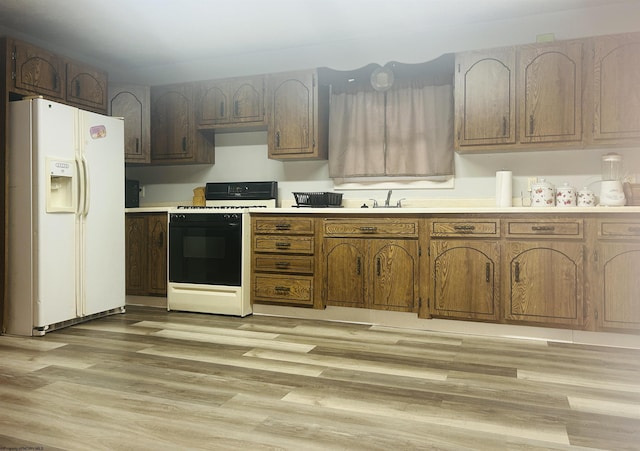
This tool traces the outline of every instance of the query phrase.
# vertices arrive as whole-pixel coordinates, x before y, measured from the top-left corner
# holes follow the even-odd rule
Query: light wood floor
[[[56,331],[39,338],[0,337],[0,448],[89,450],[346,449],[379,450],[432,449],[460,450],[546,449],[640,449],[640,354],[638,350],[424,332],[363,325],[256,316],[241,318],[172,312],[157,308],[128,306],[126,314],[104,318]]]

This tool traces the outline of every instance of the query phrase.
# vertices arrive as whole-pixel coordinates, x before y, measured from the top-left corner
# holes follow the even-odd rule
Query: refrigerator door
[[[125,306],[125,227],[124,204],[125,193],[124,152],[124,121],[120,118],[110,117],[84,111],[79,111],[79,149],[77,154],[84,191],[80,196],[79,232],[81,271],[79,282],[81,316],[89,315]]]
[[[48,325],[76,318],[76,300],[75,283],[77,264],[75,256],[75,209],[73,204],[75,192],[74,187],[75,167],[73,163],[76,143],[75,125],[76,109],[41,99],[30,101],[10,102],[9,107],[9,262],[8,269],[9,275],[6,330],[10,333],[25,335],[40,334]],[[71,190],[68,195],[58,196],[60,184]],[[47,212],[47,199],[53,200],[51,212]],[[58,166],[53,177],[50,173],[52,166]]]

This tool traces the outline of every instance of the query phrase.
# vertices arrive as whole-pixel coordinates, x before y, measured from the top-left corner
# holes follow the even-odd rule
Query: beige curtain
[[[408,81],[394,85],[388,92],[380,92],[361,86],[332,91],[330,107],[329,136],[329,175],[333,178],[377,177],[381,176],[402,177],[422,177],[448,175],[453,174],[453,100],[452,85],[430,86],[424,82]]]

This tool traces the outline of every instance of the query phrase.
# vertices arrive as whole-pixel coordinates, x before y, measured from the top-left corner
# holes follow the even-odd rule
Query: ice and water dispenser
[[[49,159],[48,157],[47,162],[46,197],[46,209],[47,213],[74,212],[76,211],[75,164],[75,160]]]

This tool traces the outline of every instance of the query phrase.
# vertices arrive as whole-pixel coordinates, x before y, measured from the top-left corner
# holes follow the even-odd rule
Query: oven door
[[[242,232],[242,214],[204,213],[190,214],[171,214],[169,225],[169,282],[184,283],[237,286],[241,286]]]

